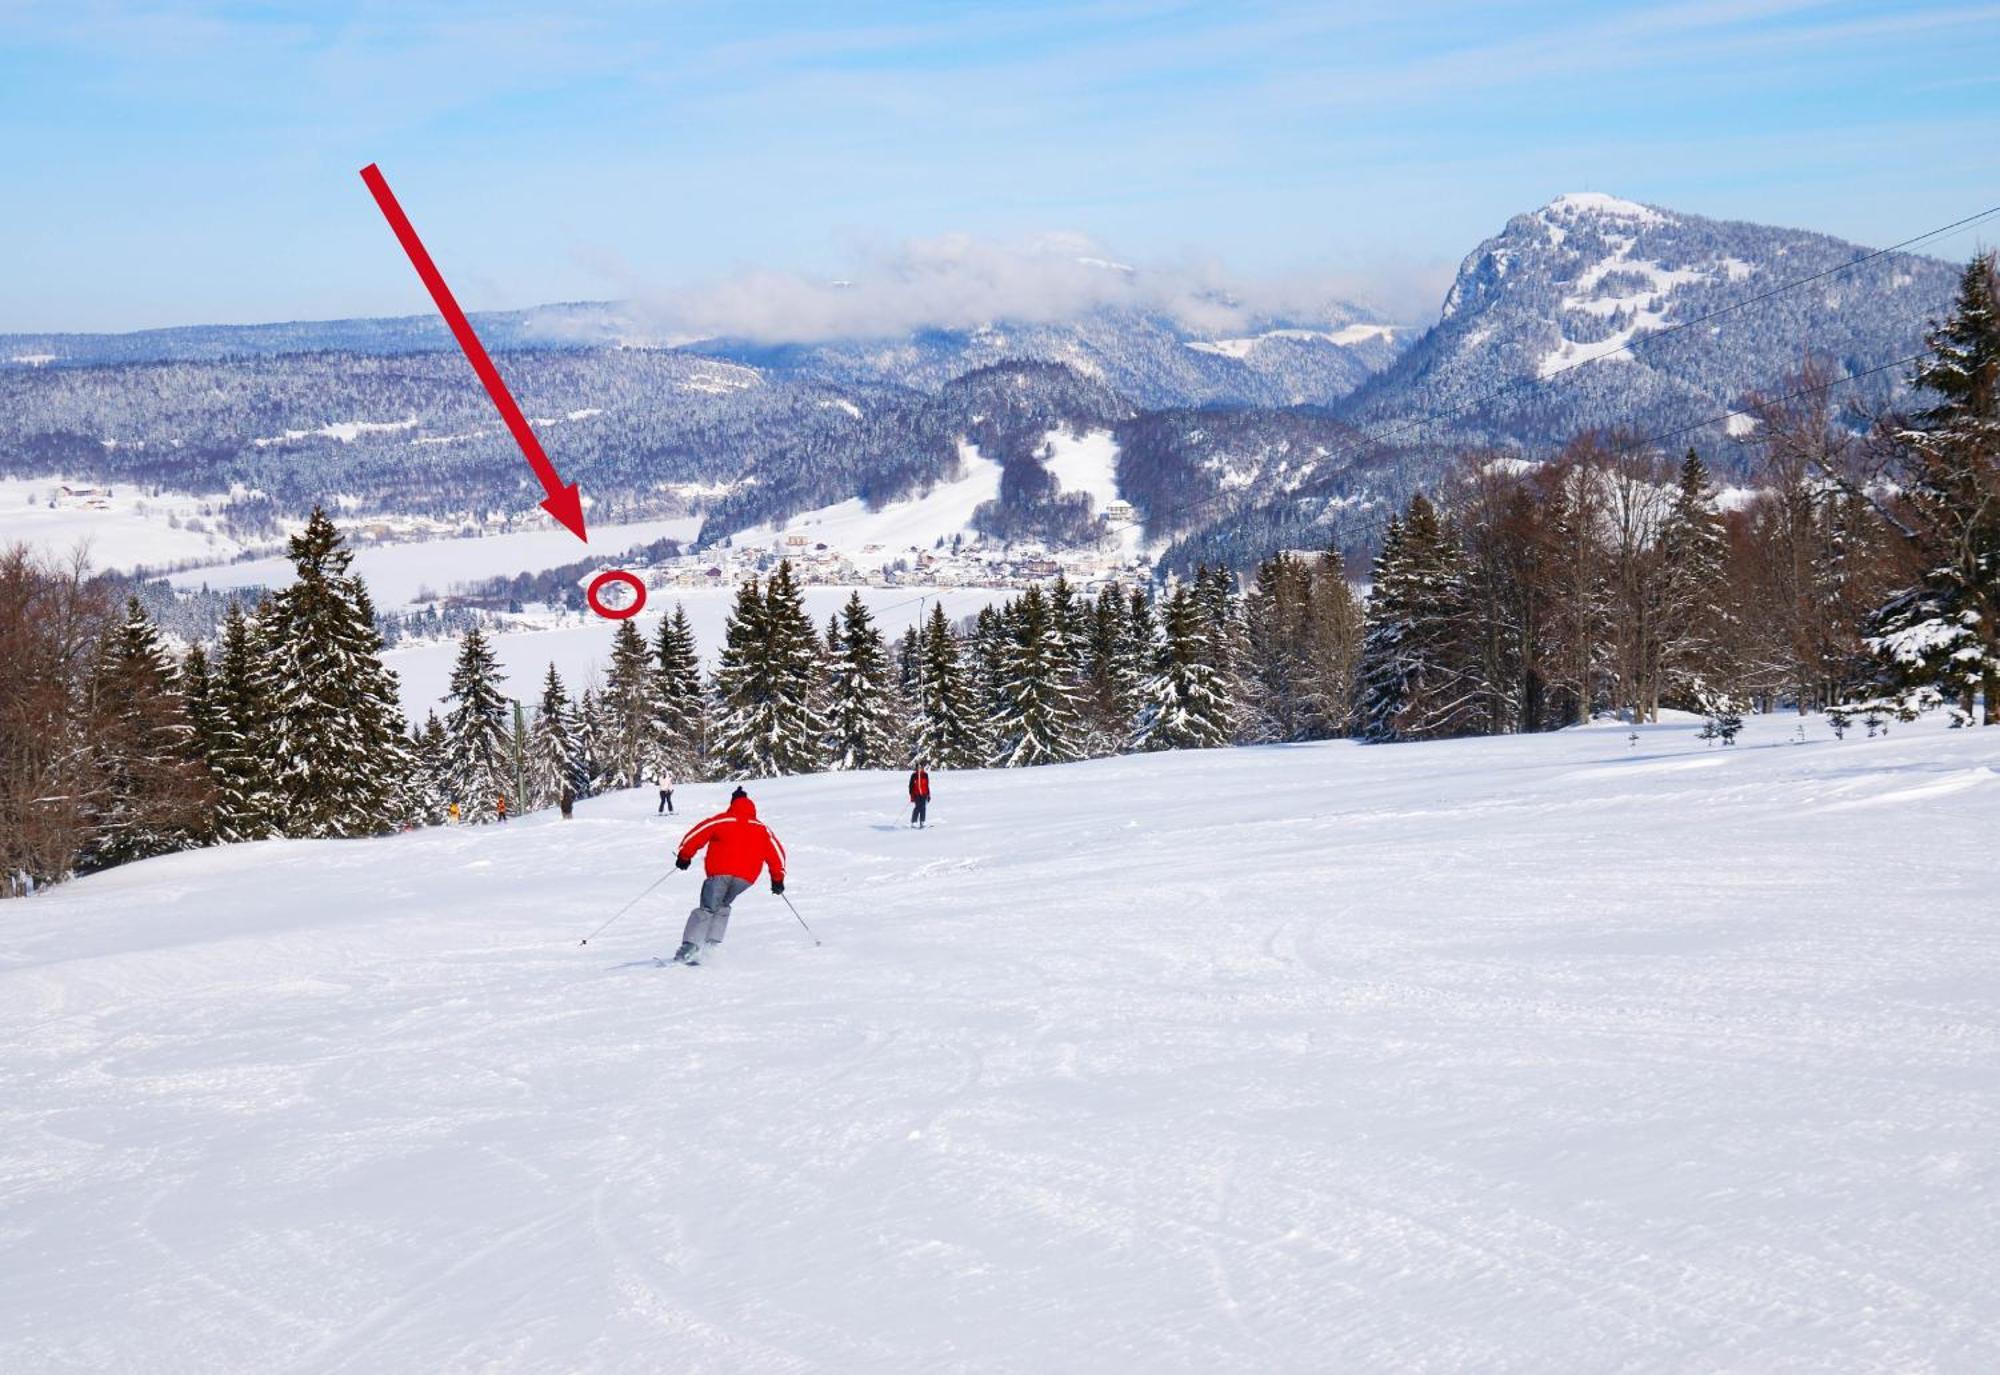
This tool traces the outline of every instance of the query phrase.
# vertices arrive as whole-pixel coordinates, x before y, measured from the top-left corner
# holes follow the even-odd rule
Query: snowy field
[[[354,570],[364,579],[379,610],[394,611],[447,594],[461,584],[559,567],[589,558],[611,559],[626,549],[664,538],[691,540],[701,527],[700,515],[591,527],[588,547],[551,522],[534,517],[537,528],[471,538],[355,546]],[[188,569],[171,575],[170,581],[178,587],[224,589],[249,586],[287,586],[295,576],[290,561],[281,555],[252,561]]]
[[[860,497],[797,514],[777,524],[763,523],[734,533],[733,544],[745,547],[770,546],[789,534],[800,534],[877,568],[908,557],[911,550],[930,552],[937,540],[959,535],[973,536],[970,519],[981,504],[998,498],[1003,466],[981,456],[976,446],[960,441],[961,475],[955,480],[938,482],[925,493],[872,510]],[[863,551],[878,545],[880,550],[871,556]]]
[[[881,567],[909,557],[911,551],[929,552],[939,539],[981,539],[971,522],[979,505],[998,498],[1003,465],[982,456],[976,446],[960,441],[961,477],[936,484],[927,492],[871,510],[859,497],[797,514],[779,523],[764,523],[733,534],[737,547],[770,546],[790,534],[804,535],[850,557],[861,567]],[[1045,435],[1045,465],[1062,491],[1089,494],[1099,512],[1118,498],[1116,468],[1119,452],[1113,432],[1104,428],[1077,435],[1056,428]],[[1123,529],[1120,540],[1129,555],[1142,546],[1142,531],[1135,525]]]
[[[577,939],[662,873],[679,826],[630,793],[500,827],[341,843],[277,842],[163,858],[0,907],[0,1369],[11,1371],[1465,1371],[1954,1371],[2000,1370],[2000,877],[2000,733],[1897,726],[1892,738],[1792,745],[1793,717],[1754,719],[1737,749],[1704,749],[1685,726],[1421,746],[1251,749],[936,779],[936,829],[905,829],[896,775],[766,782],[751,789],[794,857],[791,892],[822,948],[762,889],[741,901],[722,960],[694,971],[651,962],[674,946],[695,882],[679,875],[587,949]],[[721,802],[721,785],[683,790],[690,813]]]
[[[185,493],[148,494],[146,486],[131,483],[75,484],[110,490],[101,507],[67,499],[50,509],[65,479],[58,477],[0,477],[0,549],[21,543],[46,556],[63,559],[79,547],[87,547],[94,569],[124,571],[200,559],[226,560],[242,552],[242,544],[219,531],[220,520],[202,515],[203,507],[219,508],[230,499],[224,494],[201,496]]]
[[[537,701],[547,666],[553,661],[573,695],[607,670],[615,623],[590,613],[577,613],[553,628],[488,633],[507,679],[502,690],[530,705]],[[942,596],[948,617],[958,619],[1018,593],[980,588],[866,587],[859,589],[889,642],[905,631]],[[647,608],[633,622],[650,643],[661,615],[670,615],[677,602],[685,607],[705,664],[712,666],[723,640],[725,622],[737,596],[734,588],[670,588],[650,593]],[[454,640],[395,648],[384,655],[384,662],[398,674],[405,713],[420,723],[425,713],[437,707],[448,687],[459,641]],[[856,589],[835,587],[802,588],[805,607],[820,630]]]

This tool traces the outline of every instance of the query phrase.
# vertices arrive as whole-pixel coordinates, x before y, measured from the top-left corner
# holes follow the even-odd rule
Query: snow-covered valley
[[[1374,748],[1340,744],[1182,754],[936,778],[935,829],[906,829],[897,775],[836,775],[751,785],[794,864],[789,890],[823,947],[762,889],[740,901],[722,960],[664,970],[695,883],[678,875],[587,948],[577,940],[662,873],[681,826],[629,792],[501,827],[218,848],[135,864],[0,907],[0,1369],[27,1371],[856,1370],[1991,1370],[2000,1360],[2000,943],[1991,839],[2000,820],[2000,732],[1901,726],[1875,740],[1782,716],[1754,718],[1736,749],[1705,749],[1687,725]],[[725,785],[684,787],[684,812],[712,809]]]

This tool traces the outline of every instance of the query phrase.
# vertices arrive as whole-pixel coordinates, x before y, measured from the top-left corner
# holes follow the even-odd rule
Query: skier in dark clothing
[[[931,795],[930,781],[924,763],[920,759],[916,764],[908,785],[909,796],[913,806],[911,825],[921,828],[926,824],[927,805]]]
[[[573,789],[565,786],[559,797],[559,805],[561,817],[566,820],[571,819],[575,800]]]
[[[674,814],[673,793],[674,783],[671,775],[663,771],[656,780],[659,797],[659,804],[655,814]]]
[[[704,881],[699,905],[690,913],[675,962],[698,964],[704,951],[722,943],[735,899],[752,887],[763,870],[768,866],[773,894],[784,893],[786,861],[784,849],[772,832],[758,819],[755,805],[739,786],[725,811],[699,823],[684,836],[676,853],[676,869],[688,870],[696,853],[706,849]]]

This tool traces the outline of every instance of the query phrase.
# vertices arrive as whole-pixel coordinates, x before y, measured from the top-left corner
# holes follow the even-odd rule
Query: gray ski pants
[[[682,939],[699,947],[718,944],[723,940],[731,913],[733,901],[753,886],[747,881],[733,875],[714,875],[706,878],[702,886],[700,904],[689,915]]]

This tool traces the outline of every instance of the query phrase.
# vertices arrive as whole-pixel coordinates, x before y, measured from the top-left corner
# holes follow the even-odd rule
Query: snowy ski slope
[[[660,873],[679,830],[638,793],[586,802],[576,817],[349,843],[277,842],[163,858],[0,907],[0,1371],[1994,1371],[2000,1361],[2000,999],[2000,734],[1919,726],[1842,742],[1781,716],[1753,720],[1737,749],[1705,749],[1686,726],[1383,749],[1336,744],[1103,761],[1069,768],[936,777],[935,829],[908,831],[894,774],[791,779],[751,789],[794,856],[791,894],[826,943],[816,949],[763,888],[741,902],[723,958],[702,969],[662,968],[695,885],[680,874],[587,949],[577,939]],[[683,789],[689,810],[720,802],[715,786]]]

